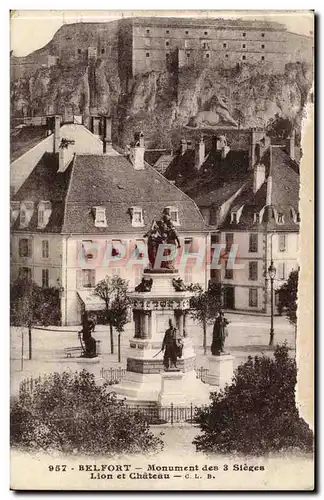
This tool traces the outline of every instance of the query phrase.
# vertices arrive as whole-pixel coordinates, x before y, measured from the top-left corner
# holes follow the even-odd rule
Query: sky
[[[50,10],[19,10],[11,12],[10,47],[15,56],[23,56],[46,45],[53,37],[55,33],[63,24],[79,22],[106,22],[123,17],[136,16],[152,16],[153,11],[95,11],[86,10],[80,11],[66,10],[68,11]],[[192,11],[159,11],[157,15],[162,16],[169,15],[183,17],[202,17],[206,18],[207,14],[209,18],[218,17],[226,18],[245,17],[251,19],[274,21],[282,23],[290,31],[306,35],[313,31],[313,17],[311,13],[306,11],[289,11],[291,12],[279,11],[268,12],[265,17],[265,11]]]

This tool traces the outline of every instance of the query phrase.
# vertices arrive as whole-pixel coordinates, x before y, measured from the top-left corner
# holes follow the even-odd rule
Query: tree
[[[278,294],[278,302],[277,309],[280,314],[285,311],[290,322],[292,324],[296,326],[297,320],[297,300],[298,288],[299,270],[292,270],[288,278],[287,282],[282,285],[277,292]]]
[[[27,278],[19,278],[11,285],[10,296],[10,319],[11,325],[15,326],[28,328],[29,348],[29,359],[32,359],[32,325],[35,324],[47,325],[52,324],[59,324],[60,320],[60,313],[59,292],[54,288],[50,288],[44,289],[40,287],[33,281]]]
[[[234,375],[231,385],[227,385],[222,391],[211,394],[211,406],[197,411],[197,419],[200,425],[201,434],[194,439],[197,451],[211,452],[238,453],[261,455],[273,451],[292,450],[297,449],[308,452],[313,450],[313,434],[308,425],[299,415],[295,399],[295,387],[297,379],[297,369],[295,360],[289,357],[288,349],[285,344],[276,347],[273,358],[264,356],[249,357],[247,362],[239,366]]]
[[[210,282],[208,289],[204,291],[200,284],[191,284],[187,286],[188,290],[194,293],[194,294],[190,301],[190,316],[201,325],[203,329],[203,340],[204,356],[207,352],[207,326],[213,322],[217,313],[221,307],[221,289],[219,285]]]
[[[115,394],[108,392],[110,386],[106,383],[100,386],[96,385],[94,375],[84,370],[76,373],[67,372],[50,374],[33,386],[32,391],[22,390],[17,400],[13,402],[10,413],[11,429],[11,444],[29,450],[55,450],[66,453],[101,454],[107,455],[131,453],[145,453],[153,451],[160,451],[163,445],[162,441],[151,433],[146,420],[140,412],[130,412],[122,401],[118,401]]]
[[[124,327],[127,322],[128,312],[128,299],[126,294],[128,286],[128,282],[116,275],[112,277],[106,276],[103,280],[99,281],[95,288],[95,294],[99,296],[105,302],[106,310],[106,321],[110,328],[111,354],[114,354],[114,348],[113,327],[115,327],[118,333],[118,358],[120,361],[120,334],[124,331]]]
[[[291,121],[287,118],[282,118],[277,112],[274,117],[269,120],[266,128],[268,134],[272,139],[281,141],[289,138],[291,134],[293,129],[293,125]]]

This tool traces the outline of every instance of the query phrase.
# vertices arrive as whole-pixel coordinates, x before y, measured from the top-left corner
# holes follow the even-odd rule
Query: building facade
[[[270,66],[279,71],[283,70],[286,64],[292,62],[312,61],[312,38],[289,32],[279,23],[241,20],[176,18],[168,17],[134,17],[106,23],[81,23],[65,25],[58,31],[51,42],[38,52],[36,56],[32,54],[23,58],[12,57],[12,75],[14,79],[30,75],[39,67],[49,67],[59,62],[65,65],[94,62],[99,59],[106,60],[117,67],[121,78],[126,81],[142,73],[195,66],[228,67],[246,63]]]
[[[94,286],[106,276],[118,275],[129,281],[130,290],[140,283],[144,267],[148,265],[146,245],[144,236],[150,228],[153,220],[167,211],[179,233],[181,246],[177,256],[180,273],[186,283],[198,282],[204,287],[208,285],[209,273],[204,258],[201,265],[194,265],[188,255],[196,249],[209,249],[208,231],[198,208],[192,200],[155,170],[144,162],[144,139],[131,147],[128,156],[113,154],[111,148],[104,154],[74,154],[72,160],[62,164],[57,155],[48,153],[43,161],[38,164],[12,198],[11,215],[11,281],[20,276],[29,277],[43,287],[59,287],[61,294],[61,310],[62,324],[79,324],[83,310],[101,308],[93,294]]]

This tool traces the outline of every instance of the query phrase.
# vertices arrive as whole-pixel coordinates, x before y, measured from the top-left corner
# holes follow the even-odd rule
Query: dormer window
[[[98,207],[94,207],[95,217],[95,226],[98,227],[105,227],[107,226],[106,213],[106,208],[101,206],[96,206]]]
[[[14,201],[12,202],[11,203],[11,223],[14,223],[17,219],[19,214],[20,208],[20,204],[18,201]]]
[[[259,224],[260,222],[260,215],[257,211],[255,214],[254,212],[254,223]]]
[[[144,224],[143,211],[141,207],[133,206],[130,210],[132,218],[132,225],[135,227],[140,227],[144,226]]]
[[[52,209],[51,202],[49,201],[40,201],[38,207],[38,228],[44,228],[47,226]]]
[[[284,222],[284,214],[279,212],[278,211],[277,218],[277,223],[279,224],[283,224]]]
[[[237,224],[237,212],[231,212],[231,224]]]
[[[23,228],[27,227],[33,214],[34,210],[34,202],[28,201],[26,201],[21,203],[20,208],[20,227]]]
[[[296,211],[292,206],[291,208],[291,215],[295,224],[299,224],[300,222],[300,213]]]
[[[165,207],[164,212],[164,213],[170,216],[171,220],[174,225],[180,225],[178,210],[178,208],[173,206],[172,206]]]

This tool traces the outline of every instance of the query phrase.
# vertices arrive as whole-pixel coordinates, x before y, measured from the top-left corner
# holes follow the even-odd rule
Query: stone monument
[[[186,326],[186,319],[190,304],[191,293],[186,288],[178,273],[171,255],[173,247],[180,247],[179,237],[167,213],[163,213],[161,220],[153,221],[151,228],[145,236],[148,240],[148,246],[149,268],[144,269],[141,283],[129,295],[132,304],[134,327],[134,335],[130,342],[132,353],[127,359],[127,367],[126,376],[116,388],[117,394],[133,404],[155,404],[163,406],[168,406],[172,403],[177,406],[191,404],[208,404],[209,398],[209,386],[197,379],[195,370],[196,359],[191,340],[187,337]],[[161,254],[160,245],[164,245],[163,255],[167,259],[157,263],[157,253]]]
[[[217,316],[214,324],[213,333],[213,339],[211,349],[212,356],[209,357],[209,371],[207,377],[206,382],[212,386],[216,386],[220,389],[223,389],[226,384],[231,382],[234,371],[233,367],[234,357],[228,353],[226,353],[224,347],[227,334],[227,326],[229,322],[224,316],[223,312],[221,310]]]

